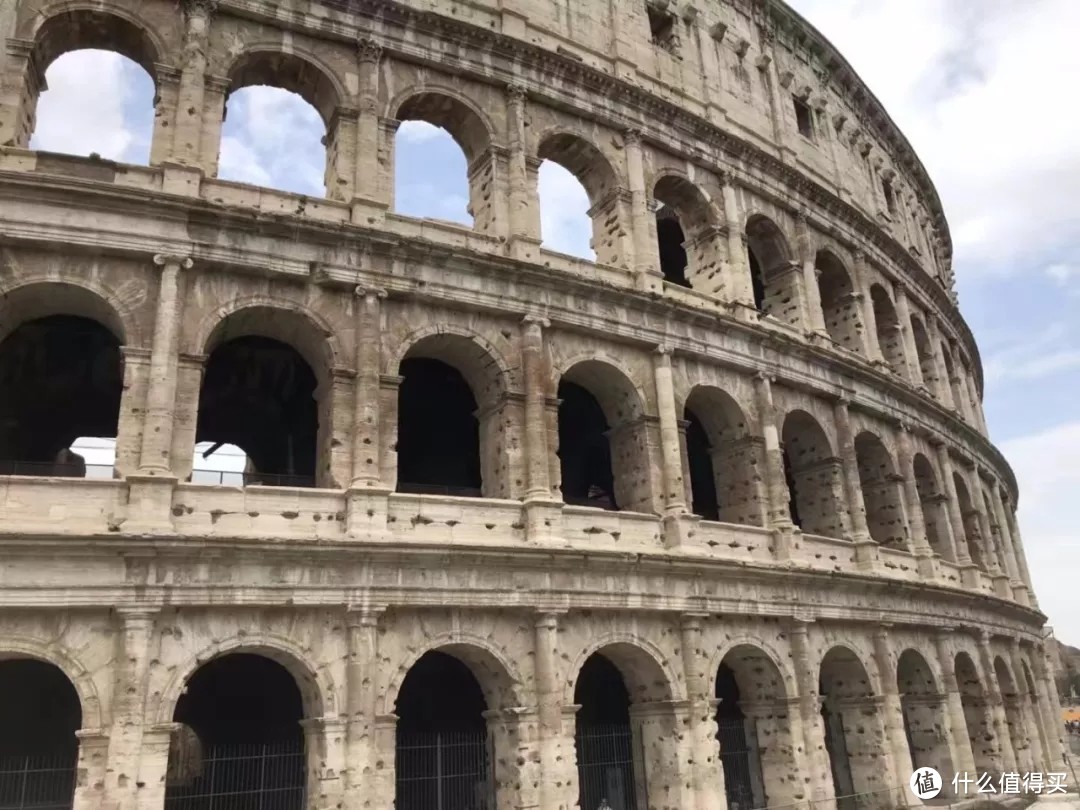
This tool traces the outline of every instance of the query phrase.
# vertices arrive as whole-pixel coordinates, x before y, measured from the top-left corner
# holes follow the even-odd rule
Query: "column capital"
[[[568,611],[564,609],[552,610],[544,610],[536,611],[534,622],[534,627],[540,629],[557,629],[560,616],[566,615]]]
[[[386,612],[386,605],[357,605],[349,604],[345,608],[346,623],[349,628],[363,627],[377,627],[380,617]]]
[[[522,324],[527,327],[534,326],[543,329],[549,328],[551,324],[549,319],[540,315],[531,313],[525,315],[522,319]]]
[[[508,100],[513,104],[522,104],[527,98],[527,90],[523,84],[516,82],[509,82],[506,87],[506,92]]]
[[[369,64],[376,64],[380,61],[383,51],[383,46],[376,40],[364,37],[356,40],[356,53],[358,62]]]
[[[668,344],[658,344],[654,349],[654,356],[663,360],[669,361],[673,353],[672,347]]]
[[[642,139],[642,131],[636,127],[628,127],[623,133],[625,142],[627,146],[640,146]]]
[[[153,256],[153,263],[158,266],[163,267],[168,267],[173,266],[178,268],[187,270],[192,268],[194,263],[191,257],[188,255],[169,253],[160,253]]]
[[[220,5],[220,0],[183,0],[182,6],[185,16],[196,15],[196,14],[208,17],[212,16],[218,9]]]
[[[362,285],[358,285],[354,288],[353,292],[356,297],[367,299],[376,298],[382,300],[388,298],[388,292],[385,288],[371,287],[365,287]]]

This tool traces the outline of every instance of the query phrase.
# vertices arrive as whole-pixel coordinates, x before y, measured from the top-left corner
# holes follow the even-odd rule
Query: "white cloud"
[[[828,37],[848,59],[903,130],[926,165],[941,194],[951,226],[959,270],[1009,273],[1037,253],[1049,254],[1080,239],[1080,116],[1068,102],[1067,81],[1080,73],[1080,48],[1076,47],[1075,32],[1080,29],[1080,4],[1072,0],[1008,0],[992,3],[981,0],[897,0],[869,3],[858,0],[792,0],[794,6]]]
[[[1073,322],[1054,321],[1037,330],[1025,330],[1014,333],[1010,340],[988,353],[984,361],[984,376],[989,383],[1031,381],[1074,368],[1080,368],[1080,344],[1077,327]]]
[[[590,204],[586,191],[573,174],[563,167],[551,161],[543,161],[538,172],[538,193],[540,205],[542,244],[545,248],[595,261],[595,253],[590,246],[592,234],[592,224],[588,212]]]
[[[399,142],[405,142],[415,144],[421,144],[436,139],[443,135],[449,136],[448,132],[441,128],[424,121],[414,120],[406,120],[399,125],[396,136]]]
[[[226,179],[265,186],[271,185],[272,181],[269,169],[260,162],[260,158],[245,139],[235,136],[227,135],[222,138],[219,159],[219,176]]]
[[[1019,521],[1027,559],[1040,606],[1049,617],[1059,638],[1074,645],[1080,644],[1080,603],[1075,595],[1080,576],[1080,536],[1076,530],[1075,506],[1080,487],[1080,421],[1073,421],[1036,434],[1005,442],[1001,448],[1011,462],[1020,483]]]

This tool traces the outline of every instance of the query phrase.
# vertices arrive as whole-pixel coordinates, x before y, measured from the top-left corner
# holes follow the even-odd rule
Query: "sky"
[[[1012,464],[1020,484],[1019,521],[1037,596],[1059,639],[1080,647],[1080,540],[1075,530],[1074,503],[1080,494],[1080,307],[1080,108],[1073,101],[1075,77],[1080,76],[1080,3],[1075,0],[791,0],[793,6],[838,47],[905,133],[934,180],[951,227],[960,306],[979,343],[986,379],[985,408],[991,436]],[[82,50],[64,55],[49,67],[32,147],[146,164],[152,123],[153,82],[138,66],[114,54]],[[311,194],[323,194],[323,125],[315,110],[284,90],[248,88],[231,95],[223,128],[219,177]],[[396,146],[396,211],[470,224],[464,157],[445,132],[417,121],[402,124]],[[546,247],[592,259],[586,196],[573,176],[547,161],[540,168],[541,225]],[[231,470],[243,463],[233,456],[205,464]]]

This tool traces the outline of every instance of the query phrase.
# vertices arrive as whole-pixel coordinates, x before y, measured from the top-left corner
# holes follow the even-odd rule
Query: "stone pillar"
[[[853,252],[853,264],[855,292],[861,307],[864,325],[863,336],[863,342],[864,354],[871,363],[885,363],[879,344],[876,319],[873,307],[872,297],[870,293],[869,273],[866,263],[866,256],[861,250],[857,249]]]
[[[173,136],[178,109],[181,71],[172,66],[161,63],[154,63],[157,96],[154,108],[154,119],[149,158],[149,165],[156,166],[170,159],[173,146]]]
[[[883,695],[881,705],[882,719],[887,743],[883,747],[889,754],[891,769],[890,784],[899,788],[902,793],[911,772],[909,765],[913,760],[905,731],[903,710],[898,690],[896,661],[894,660],[888,633],[890,625],[882,625],[873,632],[874,656]]]
[[[154,263],[162,269],[160,279],[150,362],[150,373],[142,435],[139,472],[146,475],[169,475],[171,471],[171,455],[177,368],[177,341],[181,317],[179,294],[181,269],[191,269],[193,262],[189,257],[161,254],[154,256]]]
[[[942,342],[935,318],[928,314],[925,324],[937,373],[938,383],[936,394],[943,405],[947,408],[952,408],[956,407],[951,394],[950,379],[945,362]]]
[[[123,366],[123,380],[115,452],[115,471],[117,476],[126,477],[137,472],[140,462],[148,384],[150,376],[151,350],[142,347],[122,346],[121,350]]]
[[[926,384],[923,379],[913,332],[911,325],[911,316],[906,293],[902,285],[898,283],[894,289],[895,304],[901,331],[903,352],[908,379],[916,386]]]
[[[814,807],[823,810],[828,810],[835,806],[835,802],[831,769],[825,744],[825,734],[818,688],[819,674],[816,667],[811,666],[810,660],[807,622],[796,618],[790,626],[789,633],[793,665],[797,683],[799,710],[807,770],[805,781]]]
[[[934,551],[929,545],[926,527],[926,517],[923,512],[914,473],[910,425],[901,424],[897,434],[898,442],[898,463],[902,484],[902,492],[913,551],[916,558],[920,575],[928,580],[936,577],[936,567],[934,561]]]
[[[790,496],[787,485],[771,387],[771,379],[760,371],[754,378],[755,403],[764,443],[764,475],[766,486],[766,525],[774,532],[774,555],[778,561],[791,559],[792,545],[795,527],[791,519]]]
[[[807,218],[805,211],[801,211],[795,216],[798,252],[800,258],[803,283],[803,327],[806,332],[828,337],[822,308],[816,263],[816,255],[814,251]]]
[[[393,808],[396,795],[396,726],[398,718],[394,713],[377,716],[375,727],[375,770],[367,784],[367,798],[361,807],[367,806],[373,808]]]
[[[540,807],[539,798],[542,783],[541,764],[537,761],[536,732],[538,723],[536,712],[530,707],[512,707],[503,709],[491,710],[483,712],[489,739],[489,760],[492,764],[492,779],[494,786],[494,807],[507,810],[536,810]]]
[[[977,484],[977,490],[975,498],[977,517],[980,528],[980,532],[985,539],[985,550],[987,558],[987,571],[993,581],[995,594],[1004,599],[1011,599],[1012,595],[1008,576],[1002,568],[1002,562],[1000,532],[995,530],[997,522],[986,511],[986,499],[983,495],[983,487],[980,475],[976,469],[974,478]]]
[[[530,184],[526,143],[526,91],[521,85],[511,84],[507,89],[507,122],[510,252],[513,257],[523,261],[531,261],[537,258],[540,241],[540,232],[534,227],[539,221],[539,201],[535,184]]]
[[[687,512],[678,423],[675,402],[675,396],[671,363],[671,350],[666,347],[659,347],[653,354],[654,379],[656,390],[662,454],[663,458],[664,506],[667,515],[678,515]]]
[[[756,312],[747,251],[746,235],[732,177],[724,172],[719,178],[722,186],[722,197],[726,224],[729,276],[724,285],[729,295],[731,303],[745,308],[746,312]]]
[[[212,15],[216,11],[219,0],[184,0],[184,15],[186,24],[177,110],[174,128],[172,157],[177,163],[193,168],[206,169],[200,165],[204,107],[204,97],[209,44],[209,32]]]
[[[191,479],[193,470],[197,465],[194,452],[201,384],[208,356],[180,353],[177,360],[176,388],[174,404],[171,468],[173,475],[184,482]]]
[[[953,475],[953,469],[947,446],[942,442],[938,442],[935,447],[938,459],[939,473],[942,480],[942,489],[947,497],[946,504],[953,533],[956,555],[956,562],[962,569],[963,585],[973,586],[977,580],[977,569],[971,558],[967,541],[967,534],[959,503]]]
[[[1009,640],[1009,656],[1017,687],[1019,707],[1022,719],[1022,725],[1028,736],[1030,764],[1028,771],[1048,772],[1050,768],[1045,753],[1048,747],[1040,716],[1030,694],[1028,682],[1025,672],[1025,666],[1018,639],[1014,637]]]
[[[1003,700],[994,665],[994,657],[991,650],[989,633],[985,630],[980,630],[978,638],[980,665],[983,671],[982,675],[986,683],[986,695],[989,713],[998,742],[1002,765],[1005,770],[1010,772],[1018,770],[1017,756],[1013,748]]]
[[[1033,586],[1026,560],[1026,556],[1016,519],[1015,513],[1007,502],[1003,502],[1003,508],[1010,536],[1013,542],[1013,548],[1021,581],[1026,587],[1031,608],[1038,608],[1038,601]]]
[[[101,729],[80,729],[75,732],[78,742],[77,778],[72,801],[71,810],[98,810],[106,806],[106,783],[108,763],[108,751],[110,739],[108,731]]]
[[[304,732],[307,775],[304,810],[335,810],[342,807],[344,796],[344,785],[341,777],[346,768],[345,722],[339,717],[320,717],[300,720],[300,724]]]
[[[631,226],[633,237],[634,260],[632,266],[635,272],[639,289],[654,291],[662,290],[663,282],[658,265],[658,250],[651,238],[653,231],[650,225],[649,193],[645,186],[644,171],[640,130],[630,129],[625,132],[625,147],[628,183],[630,192]]]
[[[201,158],[199,164],[206,175],[216,177],[218,171],[221,141],[221,134],[225,117],[227,96],[231,82],[227,76],[207,75],[204,88],[204,108],[201,139]],[[191,181],[187,193],[197,194],[199,190],[198,182]]]
[[[164,805],[166,790],[166,780],[171,739],[180,726],[176,723],[163,723],[146,727],[142,735],[140,756],[141,762],[139,780],[143,786],[136,786],[137,810],[160,810]],[[98,806],[93,810],[101,810]]]
[[[326,144],[326,168],[324,181],[327,198],[348,202],[353,199],[357,157],[356,152],[359,112],[357,108],[340,104],[334,111],[327,127]]]
[[[119,810],[136,810],[138,798],[137,784],[153,782],[154,773],[144,773],[142,760],[148,664],[153,656],[150,648],[155,626],[155,611],[127,608],[116,611],[121,625],[118,640],[115,687],[112,714],[112,729],[109,738],[106,791]]]
[[[940,632],[934,636],[934,641],[938,664],[944,684],[946,703],[946,711],[943,717],[943,731],[948,739],[952,761],[957,772],[970,774],[975,779],[976,768],[961,697],[955,674],[955,657],[948,642],[947,634],[952,632],[952,628],[942,628]]]
[[[356,367],[354,413],[352,432],[352,465],[351,488],[379,487],[381,483],[379,427],[380,421],[379,384],[381,365],[382,324],[381,319],[381,301],[388,296],[385,290],[356,287],[355,293],[357,297],[355,363]]]
[[[0,142],[27,149],[36,123],[36,103],[41,90],[45,85],[44,73],[32,58],[35,46],[35,41],[4,36],[0,44],[0,57],[4,66],[0,79]],[[0,15],[15,14],[18,4],[10,3],[0,8]]]
[[[378,674],[378,622],[382,608],[366,606],[349,606],[345,617],[348,636],[348,650],[346,662],[344,799],[346,807],[363,807],[375,771]]]
[[[352,221],[357,224],[367,221],[372,203],[385,210],[389,205],[389,199],[383,195],[381,176],[384,169],[380,162],[379,83],[380,79],[379,66],[382,54],[382,46],[370,39],[361,39],[357,43],[358,91],[357,98],[358,118],[357,116],[354,176],[352,187],[354,198]]]
[[[982,435],[987,436],[988,431],[977,387],[973,373],[963,373],[964,381],[968,390],[972,421]]]
[[[1015,549],[1016,545],[1002,500],[998,483],[994,481],[991,487],[991,502],[999,528],[1006,566],[1014,599],[1022,605],[1030,605],[1030,595],[1027,584],[1022,579]]]
[[[542,777],[539,794],[539,810],[569,810],[576,806],[578,785],[576,764],[573,711],[567,716],[562,703],[561,680],[559,669],[558,614],[551,612],[538,614],[534,626],[535,668],[539,747]]]
[[[852,536],[856,549],[856,560],[860,568],[872,568],[879,557],[877,545],[870,536],[866,518],[866,510],[862,492],[857,460],[848,409],[848,400],[841,398],[834,404],[833,411],[836,429],[839,453],[842,463],[845,494],[851,522]]]
[[[1042,714],[1043,727],[1047,730],[1047,745],[1043,754],[1052,772],[1066,772],[1065,745],[1062,738],[1063,732],[1062,713],[1053,676],[1048,652],[1044,642],[1034,647],[1032,657],[1035,670],[1035,684],[1039,707]]]
[[[716,703],[706,670],[707,655],[702,647],[701,632],[701,615],[687,614],[681,618],[681,648],[687,689],[688,711],[688,770],[691,805],[685,810],[726,810],[724,801],[723,771],[719,759],[719,746],[716,738],[715,715]]]
[[[549,476],[549,449],[547,439],[546,410],[547,393],[551,383],[551,371],[544,340],[544,330],[551,325],[545,318],[530,315],[525,317],[522,325],[521,350],[525,392],[524,410],[525,416],[526,500],[551,500],[551,484]]]

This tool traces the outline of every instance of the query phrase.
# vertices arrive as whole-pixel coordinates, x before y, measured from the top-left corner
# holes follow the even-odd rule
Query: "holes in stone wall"
[[[902,550],[909,550],[907,532],[902,503],[901,479],[897,474],[890,454],[880,439],[868,432],[861,432],[855,439],[855,450],[869,533],[874,541],[882,545]]]
[[[754,215],[747,221],[746,230],[748,255],[755,305],[762,315],[770,316],[784,323],[797,325],[800,317],[796,285],[797,266],[792,262],[789,248],[779,227],[764,216]]]
[[[787,458],[790,501],[794,504],[792,517],[805,533],[833,537],[843,537],[845,530],[844,517],[840,507],[843,493],[840,462],[833,454],[826,434],[814,418],[804,411],[792,411],[785,419],[782,432],[782,448]]]
[[[827,333],[836,344],[852,351],[862,353],[862,334],[863,326],[858,310],[858,300],[851,277],[840,261],[832,254],[822,250],[817,255],[816,262],[820,299]]]
[[[897,667],[897,686],[901,701],[902,717],[912,770],[923,767],[943,768],[943,773],[952,769],[952,759],[948,740],[939,732],[945,722],[945,705],[929,665],[920,653],[912,649],[906,649],[899,657]],[[907,763],[901,763],[901,768],[906,767]]]
[[[883,358],[893,372],[899,375],[907,376],[903,345],[903,333],[890,294],[879,284],[872,284],[870,290],[871,299],[874,315],[878,344]]]

